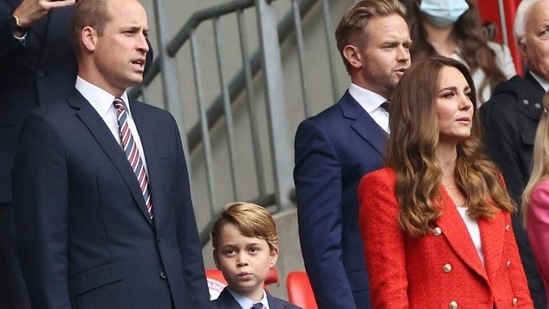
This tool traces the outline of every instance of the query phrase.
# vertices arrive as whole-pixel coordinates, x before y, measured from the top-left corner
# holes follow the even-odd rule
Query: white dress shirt
[[[77,77],[75,87],[93,107],[108,127],[116,141],[121,145],[120,134],[116,111],[113,104],[115,97],[106,91],[90,83],[78,76]],[[121,98],[125,103],[127,115],[127,122],[135,142],[139,150],[140,156],[143,161],[146,171],[147,168],[145,156],[139,134],[132,116],[126,91],[121,97]]]
[[[546,81],[542,78],[536,74],[531,71],[528,72],[534,77],[534,78],[542,87],[545,91],[545,92],[549,91],[549,82]]]
[[[228,290],[235,300],[240,304],[241,308],[246,309],[248,309],[252,307],[256,302],[253,301],[233,291],[229,288],[228,289]],[[261,303],[262,303],[265,308],[268,309],[270,308],[265,290],[263,290],[263,296],[260,302]]]
[[[378,125],[381,128],[388,133],[390,132],[389,127],[389,114],[385,109],[381,107],[381,104],[386,102],[387,99],[376,93],[352,83],[349,88],[349,93],[373,119]]]

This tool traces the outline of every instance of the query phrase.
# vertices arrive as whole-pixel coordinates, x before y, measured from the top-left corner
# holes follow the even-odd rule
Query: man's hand
[[[13,14],[17,16],[19,20],[21,27],[25,28],[29,28],[52,9],[70,6],[75,4],[77,0],[23,0],[21,4],[17,7]]]

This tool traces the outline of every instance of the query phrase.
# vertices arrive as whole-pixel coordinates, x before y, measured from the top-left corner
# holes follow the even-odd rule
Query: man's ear
[[[363,60],[359,48],[353,45],[346,45],[343,49],[342,53],[345,58],[350,65],[355,68],[361,68],[363,64]]]
[[[81,32],[81,40],[83,48],[84,49],[89,52],[91,52],[95,51],[97,40],[97,32],[92,27],[88,26],[85,26]]]
[[[527,39],[523,38],[517,42],[518,47],[521,58],[525,61],[527,60],[527,47],[526,40]]]

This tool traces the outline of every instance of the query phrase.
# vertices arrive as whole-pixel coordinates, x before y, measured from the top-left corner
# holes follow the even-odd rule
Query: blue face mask
[[[445,27],[450,25],[456,22],[462,14],[468,10],[469,6],[465,0],[422,0],[419,9],[430,22],[437,26],[441,27]]]

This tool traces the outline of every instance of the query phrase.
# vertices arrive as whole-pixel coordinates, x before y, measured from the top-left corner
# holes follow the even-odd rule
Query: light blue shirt
[[[243,309],[250,309],[256,302],[253,301],[233,291],[229,288],[228,289],[228,290],[233,297],[239,304]],[[260,302],[266,309],[270,309],[267,297],[265,290],[263,290],[263,296]]]

